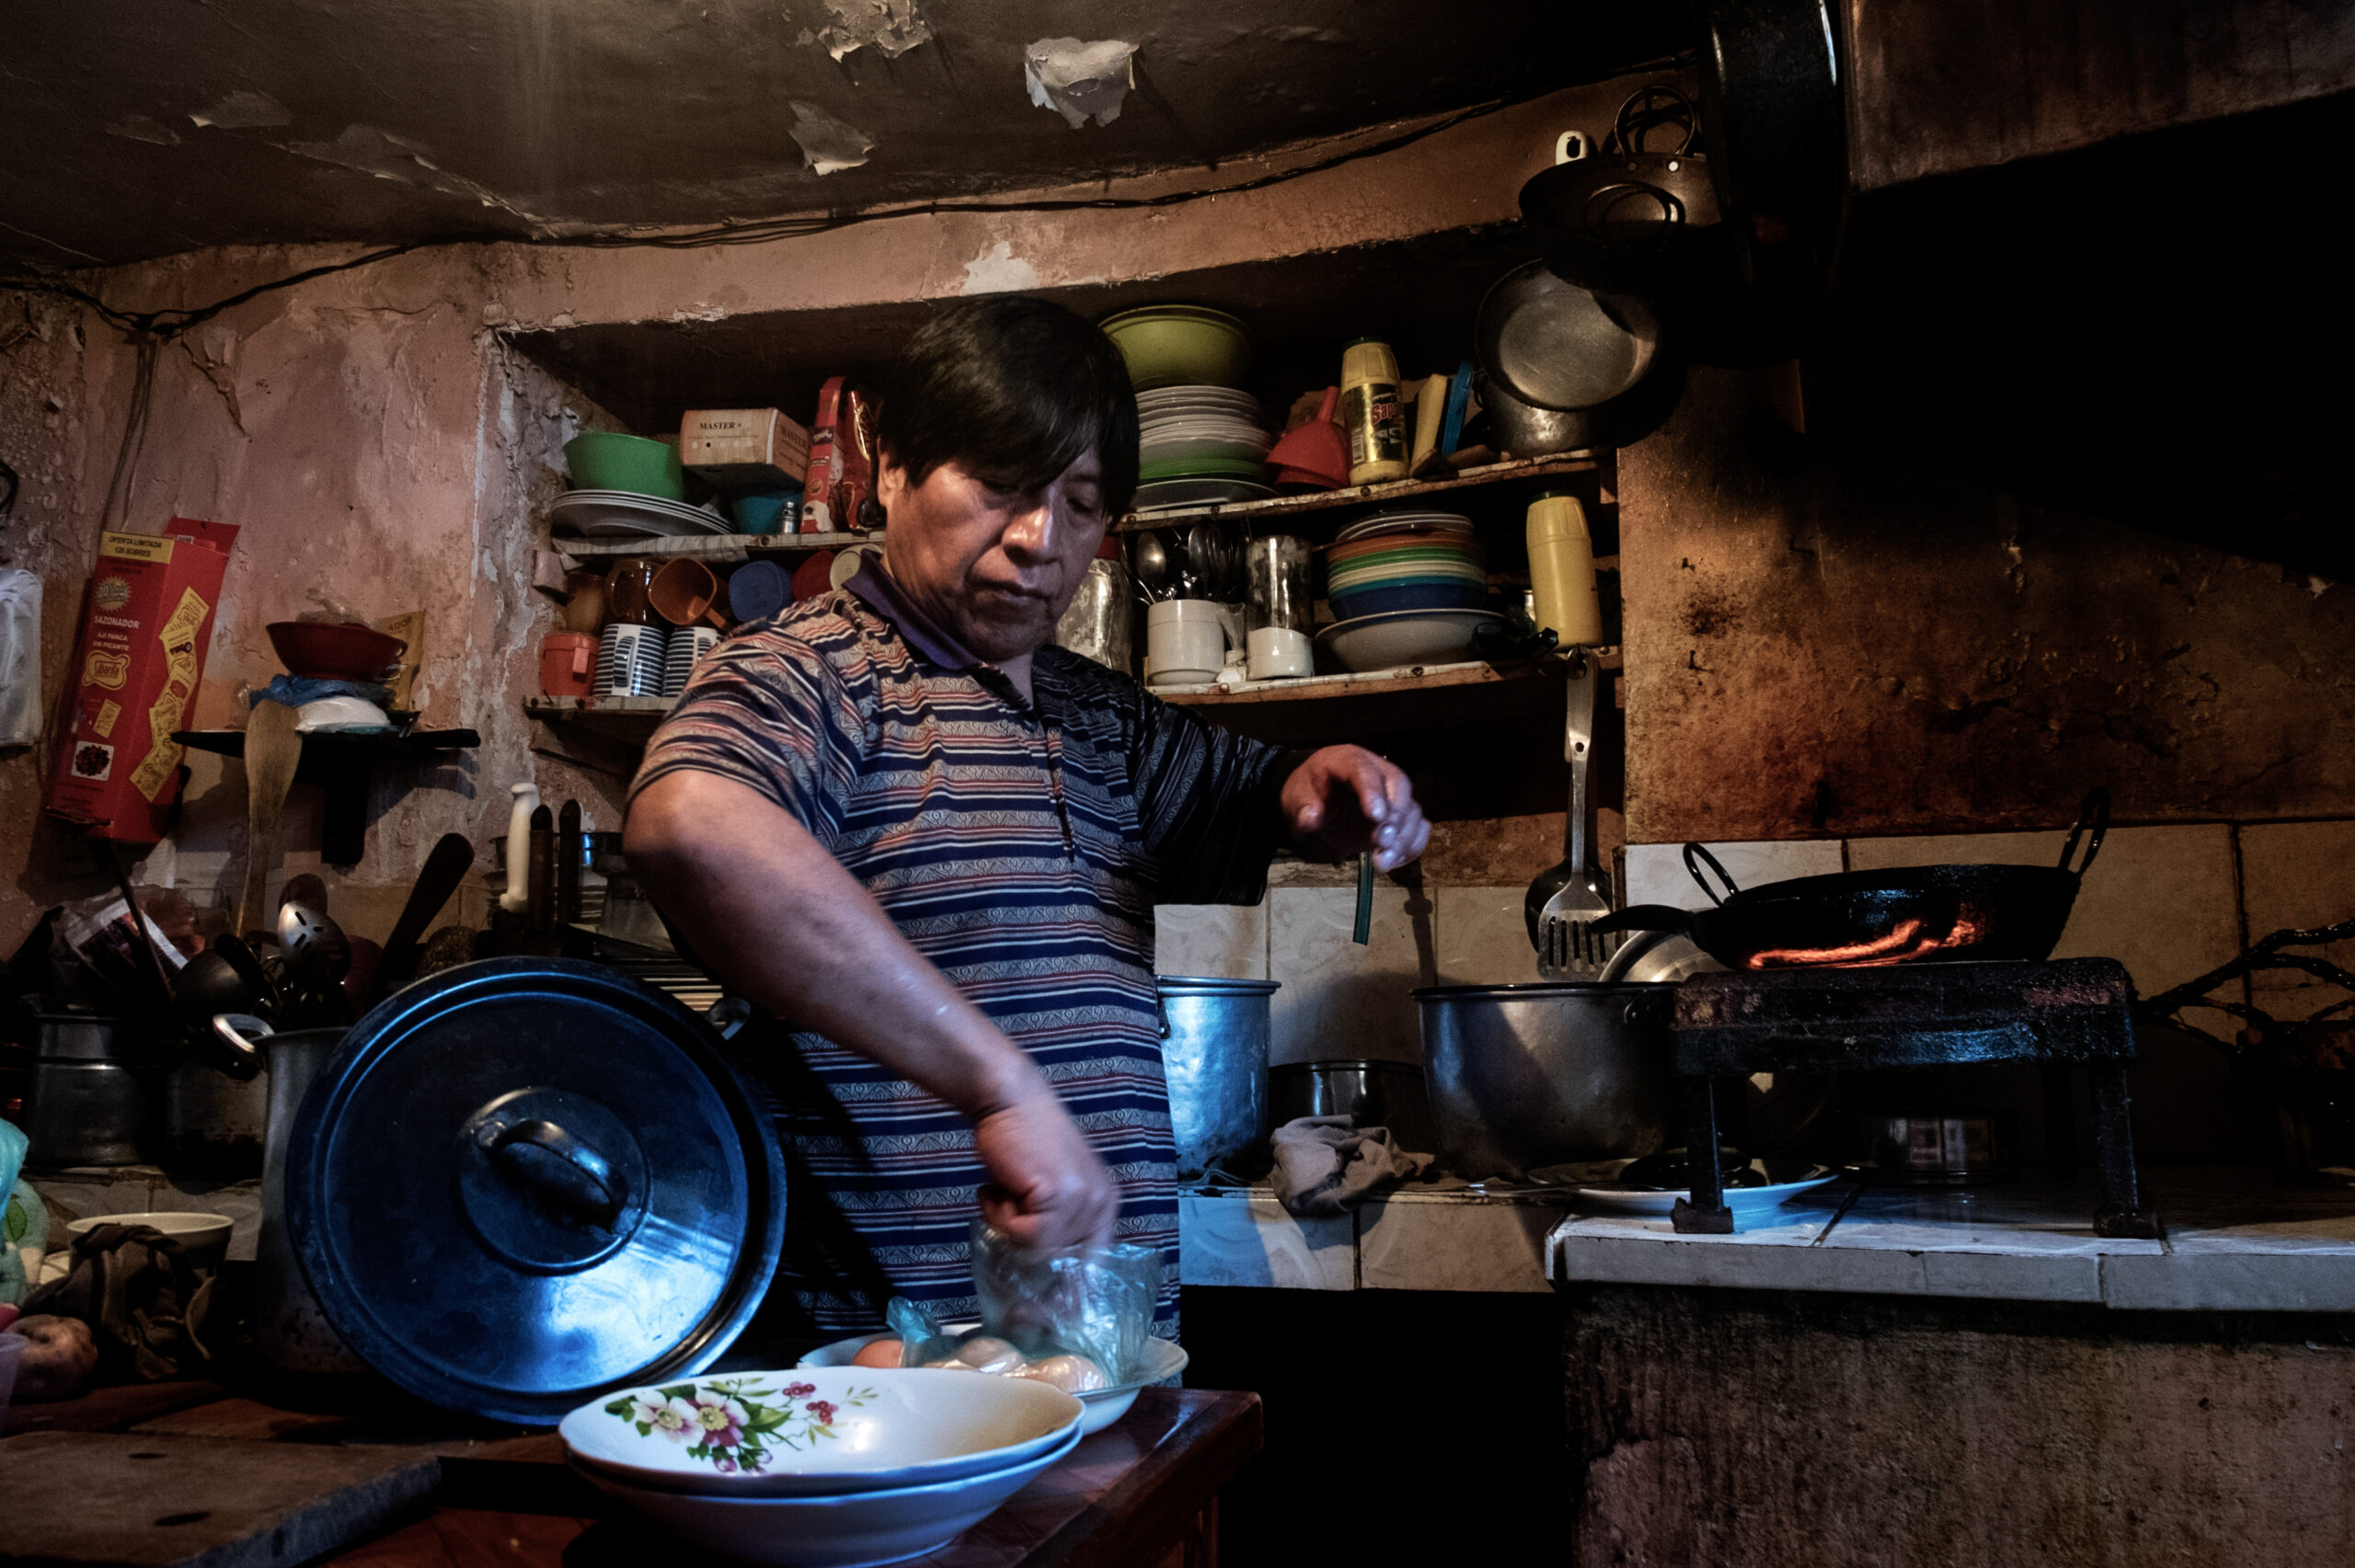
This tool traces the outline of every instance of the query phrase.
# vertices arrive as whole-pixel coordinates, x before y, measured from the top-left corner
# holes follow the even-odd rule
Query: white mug
[[[1157,685],[1209,683],[1216,679],[1230,644],[1227,620],[1219,605],[1197,599],[1157,601],[1149,607],[1147,621],[1149,683]]]

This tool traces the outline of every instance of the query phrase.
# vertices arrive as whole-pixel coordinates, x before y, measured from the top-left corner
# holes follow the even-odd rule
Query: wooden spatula
[[[279,820],[302,753],[303,738],[297,729],[298,715],[293,707],[266,700],[256,703],[247,727],[244,758],[248,791],[248,831],[247,872],[236,930],[242,933],[264,929],[264,887],[267,872],[276,856]]]

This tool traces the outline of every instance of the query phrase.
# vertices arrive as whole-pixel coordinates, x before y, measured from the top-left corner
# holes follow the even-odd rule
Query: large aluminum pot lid
[[[460,966],[405,988],[361,1019],[311,1086],[286,1142],[284,1219],[303,1268],[331,1324],[353,1350],[390,1380],[436,1405],[525,1424],[549,1424],[601,1392],[697,1373],[721,1354],[758,1308],[783,1247],[786,1190],[780,1150],[761,1095],[729,1061],[717,1032],[673,1001],[600,965],[510,958]]]

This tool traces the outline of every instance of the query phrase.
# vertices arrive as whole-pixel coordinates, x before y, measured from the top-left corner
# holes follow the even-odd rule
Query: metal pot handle
[[[2108,791],[2103,786],[2097,786],[2087,794],[2062,849],[2058,864],[2060,869],[2068,872],[2082,836],[2088,836],[2083,863],[2074,868],[2074,874],[2081,877],[2088,871],[2102,845],[2109,821],[2111,804]]]
[[[249,1082],[259,1074],[266,1061],[258,1043],[275,1033],[269,1022],[251,1014],[222,1013],[213,1015],[211,1029],[216,1042],[223,1047],[223,1053],[215,1058],[215,1065],[224,1073],[238,1082]]]
[[[1740,889],[1719,860],[1700,842],[1689,841],[1683,848],[1683,863],[1694,880],[1716,905],[1722,906],[1727,897],[1737,895]],[[1725,884],[1725,896],[1720,896],[1700,868],[1703,863]]]
[[[1647,1029],[1664,1027],[1670,1021],[1671,1003],[1666,993],[1648,992],[1628,1000],[1623,1013],[1623,1023],[1631,1028]]]
[[[725,994],[711,1005],[705,1015],[706,1020],[718,1033],[722,1041],[730,1040],[742,1029],[752,1014],[752,1004],[744,998]]]
[[[534,1117],[511,1124],[494,1118],[483,1123],[474,1134],[477,1146],[503,1163],[511,1171],[547,1193],[590,1213],[601,1222],[609,1222],[622,1207],[621,1185],[607,1158],[553,1121]],[[511,1152],[519,1144],[532,1146],[556,1157],[596,1191],[595,1202],[583,1202],[586,1192],[574,1183],[550,1179],[552,1173],[539,1162],[520,1160]]]
[[[1632,154],[1638,150],[1629,133],[1630,117],[1651,111],[1655,104],[1671,102],[1682,108],[1684,137],[1670,156],[1689,155],[1699,129],[1699,117],[1690,98],[1682,91],[1664,83],[1653,83],[1638,88],[1624,101],[1615,118],[1610,140],[1622,154]],[[1668,123],[1672,117],[1660,114],[1653,123]]]

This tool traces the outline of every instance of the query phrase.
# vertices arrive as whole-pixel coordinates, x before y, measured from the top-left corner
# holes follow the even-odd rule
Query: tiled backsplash
[[[1161,972],[1274,979],[1272,1060],[1280,1063],[1337,1057],[1419,1060],[1419,1025],[1408,991],[1420,984],[1510,984],[1537,978],[1522,916],[1523,886],[1403,887],[1385,879],[1377,886],[1371,944],[1361,948],[1350,940],[1356,895],[1350,886],[1277,886],[1258,907],[1165,906],[1158,912],[1157,967]],[[2246,826],[2210,824],[2113,829],[2085,883],[2057,956],[2114,956],[2125,963],[2146,996],[2195,978],[2231,958],[2247,939],[2286,926],[2325,925],[2355,915],[2355,820]],[[2065,835],[2053,831],[1709,845],[1740,886],[1855,868],[1978,862],[2054,864]],[[1684,870],[1679,845],[1630,845],[1626,853],[1626,901],[1699,907],[1707,901]],[[2257,1001],[2282,1016],[2303,1016],[2346,995],[2302,975],[2258,977]],[[2355,970],[2355,942],[2327,955]],[[2230,1024],[2218,1014],[2201,1022],[2223,1033]]]

